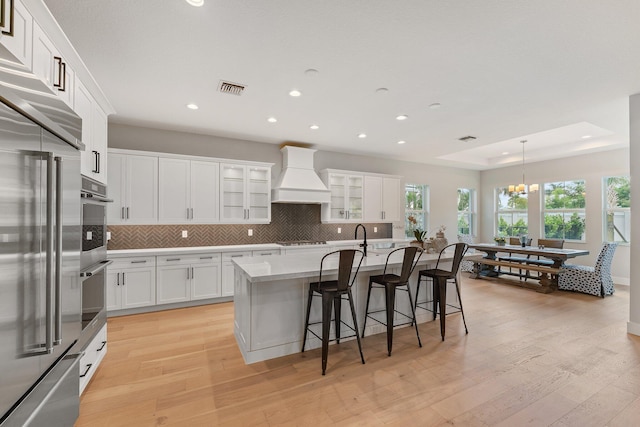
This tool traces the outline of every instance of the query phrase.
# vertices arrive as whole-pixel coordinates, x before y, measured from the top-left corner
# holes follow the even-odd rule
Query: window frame
[[[429,231],[429,226],[430,212],[429,208],[430,204],[430,189],[428,184],[418,184],[408,182],[404,184],[404,221],[405,227],[404,234],[406,238],[413,238],[414,236],[412,233],[407,219],[410,214],[416,217],[421,217],[423,222],[424,227],[422,230]],[[422,210],[414,209],[408,209],[407,198],[407,191],[409,186],[417,187],[421,187],[422,193]]]
[[[516,237],[523,234],[528,236],[529,230],[529,195],[526,194],[527,205],[526,209],[518,209],[512,208],[504,209],[500,209],[500,194],[509,194],[508,186],[494,188],[494,236],[511,237]],[[514,217],[517,215],[526,218],[526,232],[517,234],[511,233],[501,234],[500,227],[500,219],[501,215],[505,215],[510,213],[511,217],[511,227],[513,232]]]
[[[586,195],[586,179],[569,179],[566,180],[546,182],[542,184],[541,217],[541,235],[543,238],[562,239],[568,242],[587,243],[587,229],[586,224],[587,218]],[[550,209],[546,207],[547,197],[547,186],[560,183],[564,183],[566,188],[566,183],[580,183],[583,185],[585,193],[584,200],[584,207],[580,208],[554,208]],[[581,239],[572,239],[567,237],[565,231],[565,227],[563,227],[563,236],[547,236],[546,221],[547,214],[561,214],[564,218],[566,214],[575,214],[573,213],[583,214],[583,230]]]
[[[621,245],[630,245],[631,237],[631,207],[616,207],[612,208],[608,205],[610,201],[609,196],[609,187],[608,183],[609,179],[614,179],[625,178],[629,183],[629,187],[631,183],[630,175],[620,175],[604,176],[602,179],[602,199],[603,203],[602,220],[602,234],[603,242],[615,242]],[[610,241],[608,233],[609,227],[608,222],[608,215],[610,212],[617,213],[623,213],[624,215],[625,227],[628,223],[628,229],[627,236],[622,236],[622,233],[618,232],[622,239],[618,240],[614,239]]]
[[[457,188],[458,200],[458,209],[460,204],[460,196],[461,190],[467,191],[469,194],[469,204],[468,202],[469,210],[457,210],[457,233],[461,235],[465,235],[476,236],[477,207],[477,199],[476,190],[472,188]],[[462,233],[459,227],[460,223],[461,216],[466,216],[467,221],[469,228],[468,233]]]

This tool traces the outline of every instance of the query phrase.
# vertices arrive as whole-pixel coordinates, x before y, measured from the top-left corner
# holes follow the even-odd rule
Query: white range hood
[[[281,150],[283,157],[283,168],[280,175],[273,185],[272,194],[272,203],[294,203],[317,204],[330,202],[330,192],[314,170],[313,163],[313,157],[316,150],[306,148],[291,146],[284,146]]]

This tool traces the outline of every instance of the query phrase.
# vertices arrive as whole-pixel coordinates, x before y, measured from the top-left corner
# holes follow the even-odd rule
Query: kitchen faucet
[[[362,224],[357,224],[355,231],[354,239],[357,239],[358,235],[358,227],[362,227],[364,234],[364,242],[358,246],[363,247],[364,256],[366,257],[367,255],[367,235],[365,226]]]

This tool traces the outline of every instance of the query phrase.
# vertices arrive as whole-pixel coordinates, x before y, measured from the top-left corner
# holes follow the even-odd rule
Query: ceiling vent
[[[476,137],[472,136],[466,136],[459,138],[460,141],[465,142],[472,142],[477,139]]]
[[[240,96],[244,90],[246,86],[230,82],[224,81],[220,81],[220,84],[218,90],[223,93],[226,93],[235,95]]]

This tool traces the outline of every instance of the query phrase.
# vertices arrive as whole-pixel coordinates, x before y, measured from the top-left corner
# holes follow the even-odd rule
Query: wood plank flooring
[[[367,364],[361,365],[355,340],[330,347],[327,375],[321,376],[320,349],[245,366],[233,335],[233,303],[228,303],[108,319],[108,354],[81,399],[80,416],[75,426],[279,426],[362,425],[434,426],[445,425],[478,426],[640,426],[640,338],[626,333],[629,307],[628,288],[618,287],[615,294],[605,299],[560,291],[546,295],[504,284],[501,280],[473,279],[464,276],[462,287],[469,334],[465,336],[460,314],[448,315],[446,341],[440,341],[438,321],[419,325],[424,348],[418,348],[414,330],[408,327],[395,331],[393,356],[387,357],[385,334],[365,338],[362,343]]]

